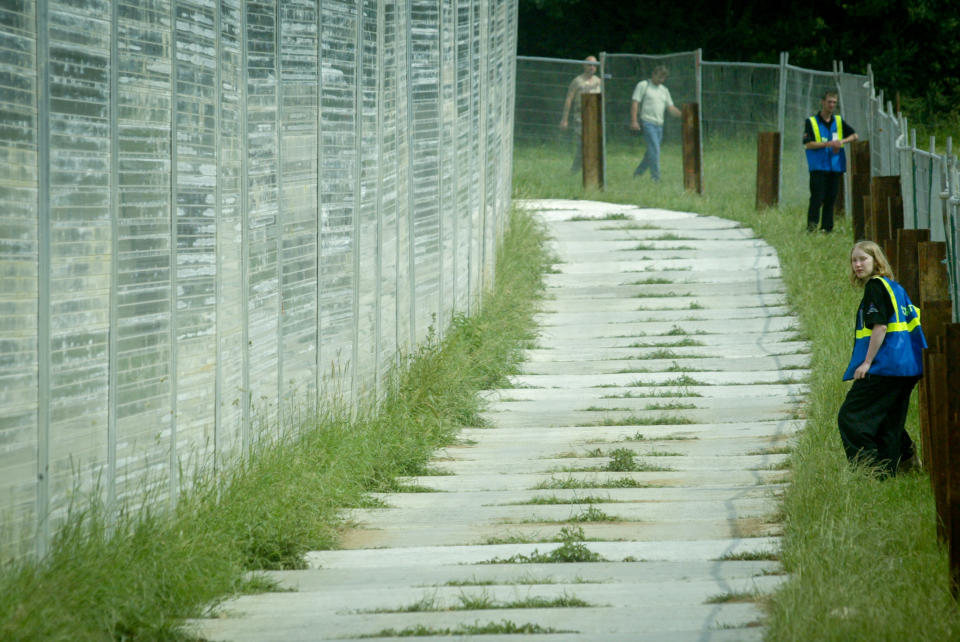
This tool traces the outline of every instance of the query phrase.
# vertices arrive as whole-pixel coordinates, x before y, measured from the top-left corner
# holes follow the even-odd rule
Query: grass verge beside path
[[[835,415],[848,387],[840,378],[849,358],[852,325],[860,293],[848,284],[847,256],[853,240],[848,220],[840,219],[833,235],[805,234],[805,208],[787,207],[757,212],[754,207],[755,149],[750,141],[738,148],[729,143],[706,145],[704,195],[684,194],[677,145],[664,147],[664,181],[658,186],[645,177],[635,180],[629,177],[638,158],[638,150],[608,149],[605,192],[581,189],[578,175],[568,173],[569,152],[517,148],[514,165],[514,192],[518,198],[581,198],[692,212],[737,220],[754,231],[778,251],[790,303],[800,319],[801,331],[811,343],[812,372],[808,399],[804,407],[806,426],[796,441],[791,458],[792,482],[784,495],[785,533],[781,558],[790,578],[770,601],[767,637],[772,640],[901,641],[960,640],[960,610],[949,594],[946,551],[937,543],[932,495],[927,474],[911,474],[880,482],[863,470],[851,470],[842,453]],[[917,441],[916,392],[907,426]],[[637,239],[657,231],[636,230]]]
[[[0,568],[0,641],[192,640],[180,626],[182,619],[201,616],[210,606],[240,590],[261,590],[270,584],[264,577],[246,577],[244,570],[299,568],[307,550],[335,547],[341,508],[363,504],[365,492],[394,488],[397,476],[421,473],[435,448],[452,441],[459,427],[479,422],[479,391],[500,384],[520,360],[520,347],[534,335],[533,312],[542,293],[542,276],[549,266],[542,228],[527,214],[513,212],[497,258],[495,284],[476,316],[456,318],[441,342],[433,338],[403,362],[380,404],[360,411],[356,418],[344,409],[326,410],[323,415],[297,425],[275,426],[269,433],[283,435],[274,442],[256,447],[248,460],[213,479],[200,479],[178,502],[175,510],[132,511],[108,521],[104,508],[94,503],[72,512],[43,562],[10,562]]]

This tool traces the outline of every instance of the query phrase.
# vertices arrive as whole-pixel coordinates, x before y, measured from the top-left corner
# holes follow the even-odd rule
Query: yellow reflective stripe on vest
[[[809,120],[810,120],[815,138],[815,142],[823,142],[816,116],[812,116]],[[843,139],[842,120],[838,114],[836,117],[837,125],[837,133],[839,141]]]
[[[901,319],[900,316],[900,309],[894,293],[888,282],[884,278],[877,276],[872,277],[872,279],[879,279],[889,294],[895,313],[895,323],[890,325],[898,325]]]
[[[888,293],[895,311],[895,321],[887,324],[887,333],[896,332],[910,332],[920,325],[920,310],[912,305],[910,306],[916,315],[916,317],[908,322],[901,321],[900,310],[897,300],[892,289],[886,280],[879,276],[875,276],[870,278],[879,279],[884,286]],[[866,327],[856,331],[855,338],[860,339],[871,336],[872,329]]]
[[[887,324],[887,333],[898,332],[910,332],[920,325],[920,321],[919,316],[909,322],[897,322]],[[856,331],[856,339],[868,338],[872,332],[872,328],[863,328]]]

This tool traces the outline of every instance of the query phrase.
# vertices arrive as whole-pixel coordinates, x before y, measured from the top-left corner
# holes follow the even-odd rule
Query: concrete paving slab
[[[597,311],[612,312],[619,314],[651,310],[674,309],[703,309],[716,310],[719,315],[727,315],[736,310],[757,310],[766,313],[776,314],[785,309],[786,298],[781,294],[760,295],[718,296],[694,293],[691,288],[680,286],[671,294],[641,292],[626,298],[612,298],[560,297],[545,301],[541,307],[544,314],[573,313],[581,313],[584,309]]]
[[[580,284],[577,279],[560,274],[550,275],[550,280],[555,284],[547,287],[547,300],[543,305],[547,305],[554,299],[595,298],[601,300],[628,298],[634,298],[638,295],[652,295],[665,296],[677,291],[690,292],[694,294],[733,297],[750,296],[781,297],[785,296],[785,287],[781,279],[777,278],[731,281],[717,283],[689,280],[684,278],[676,281],[667,281],[654,275],[621,275],[607,283],[590,285]]]
[[[585,361],[576,364],[578,372],[586,374],[672,372],[687,373],[693,377],[702,372],[715,372],[734,370],[741,373],[755,371],[795,372],[805,369],[809,365],[810,354],[780,355],[719,358],[701,358],[633,359],[627,360]],[[539,361],[522,363],[521,369],[524,374],[562,374],[570,371],[570,364],[566,362],[554,362]]]
[[[667,335],[679,328],[692,337],[701,333],[712,334],[727,332],[734,326],[743,335],[761,335],[768,332],[798,331],[797,319],[792,316],[756,317],[736,319],[735,325],[728,320],[718,321],[710,318],[690,319],[687,315],[675,314],[673,319],[667,318],[658,321],[654,320],[612,324],[571,323],[564,325],[551,324],[540,326],[538,333],[538,342],[556,338],[562,339],[577,338],[585,336],[606,337],[643,337],[649,335]],[[550,315],[541,315],[544,321],[556,320]]]
[[[807,384],[754,384],[747,385],[720,385],[680,386],[672,388],[659,385],[652,390],[613,386],[609,387],[555,388],[506,388],[489,391],[483,396],[488,403],[509,402],[520,403],[539,400],[560,401],[571,398],[580,400],[581,404],[601,399],[611,400],[612,403],[625,399],[643,404],[652,403],[668,403],[672,401],[697,403],[704,398],[738,398],[746,396],[771,396],[800,397],[808,393]]]
[[[657,631],[656,636],[648,639],[658,639],[661,632],[687,635],[693,624],[700,624],[693,632],[698,637],[681,639],[703,639],[704,634],[730,627],[747,627],[759,620],[761,611],[753,604],[685,605],[674,606],[666,612],[663,605],[639,608],[621,608],[609,607],[566,609],[501,609],[494,611],[475,611],[420,613],[386,613],[331,616],[326,612],[313,610],[309,604],[292,611],[282,611],[264,615],[249,615],[244,617],[248,627],[242,633],[229,630],[228,637],[221,637],[226,619],[209,620],[202,630],[211,639],[278,641],[290,642],[376,636],[380,632],[398,632],[417,627],[438,630],[506,621],[514,623],[537,625],[545,629],[567,632],[578,635],[574,639],[606,640],[612,635]]]
[[[376,494],[385,507],[349,510],[340,550],[308,553],[308,570],[270,574],[293,591],[243,596],[225,603],[214,617],[190,622],[197,632],[211,640],[343,640],[371,634],[382,640],[502,640],[509,635],[467,634],[459,627],[510,622],[550,628],[549,640],[743,641],[763,639],[762,612],[749,597],[771,592],[784,580],[779,567],[779,496],[789,481],[789,445],[802,423],[793,416],[805,393],[809,348],[798,337],[797,322],[787,302],[775,252],[747,228],[719,218],[607,203],[544,200],[528,202],[553,233],[558,273],[547,275],[548,298],[537,317],[541,330],[511,388],[487,391],[486,426],[462,429],[457,443],[438,450],[430,465],[435,473],[400,480],[423,491]],[[594,562],[524,563],[581,547],[602,559]],[[616,449],[630,451],[639,471],[607,470]],[[585,605],[543,608],[541,601],[574,596]],[[704,345],[677,345],[685,337]]]
[[[767,277],[780,274],[779,262],[775,255],[738,256],[720,257],[712,259],[707,266],[698,257],[678,258],[651,255],[646,259],[625,257],[619,258],[610,254],[604,254],[601,261],[588,261],[555,264],[554,269],[564,274],[577,275],[603,275],[620,274],[628,272],[678,272],[700,270],[720,275],[724,273],[739,272],[743,270],[760,270],[762,275]],[[742,279],[742,273],[737,275]]]
[[[783,580],[780,576],[761,576],[747,578],[703,579],[664,578],[658,583],[629,581],[529,586],[437,587],[422,588],[418,591],[399,593],[395,588],[371,584],[342,591],[298,592],[294,594],[276,593],[253,599],[241,598],[231,607],[249,616],[268,616],[273,613],[288,613],[294,616],[301,610],[323,611],[330,617],[401,613],[416,605],[426,612],[470,611],[462,615],[473,617],[489,615],[481,609],[464,609],[464,603],[481,601],[501,605],[508,605],[536,599],[544,601],[575,598],[585,602],[584,609],[648,609],[659,606],[666,607],[688,598],[706,605],[719,596],[772,590]],[[513,615],[533,614],[546,608],[512,608]]]
[[[603,336],[603,326],[618,326],[622,324],[667,321],[672,321],[683,330],[687,321],[707,321],[712,323],[713,333],[729,332],[732,326],[730,322],[737,322],[742,319],[766,319],[772,317],[780,317],[789,315],[789,310],[785,306],[718,308],[695,307],[689,303],[670,307],[662,301],[659,307],[638,305],[628,310],[600,310],[562,311],[536,314],[535,319],[540,326],[575,325],[598,326],[599,336]]]
[[[568,444],[581,444],[592,440],[609,441],[633,440],[639,431],[647,440],[707,439],[768,438],[785,439],[802,428],[802,421],[794,419],[781,419],[772,421],[752,422],[691,424],[679,426],[653,425],[643,426],[641,431],[631,426],[579,426],[545,427],[528,426],[521,430],[506,430],[495,428],[464,428],[460,435],[462,440],[482,440],[490,445],[498,444],[498,450],[506,444],[526,442],[532,447],[539,443]],[[439,452],[448,453],[452,447],[446,447]],[[466,448],[469,444],[463,444],[458,448]],[[484,452],[478,448],[475,452]]]
[[[709,469],[689,471],[618,472],[606,471],[576,472],[532,472],[526,473],[504,472],[493,474],[466,471],[458,475],[451,475],[403,478],[405,482],[440,492],[456,492],[476,490],[489,490],[517,488],[544,489],[573,484],[591,490],[597,487],[620,485],[625,480],[644,486],[661,487],[698,486],[702,487],[725,486],[729,484],[754,485],[770,485],[785,484],[789,479],[789,472],[781,470],[725,470]]]
[[[427,589],[448,586],[482,586],[495,585],[528,587],[601,583],[607,584],[638,583],[658,584],[679,579],[690,581],[713,580],[719,582],[780,574],[779,562],[767,560],[688,560],[682,561],[607,562],[572,564],[514,564],[456,565],[424,565],[417,575],[418,584],[411,588]],[[309,570],[269,571],[265,573],[283,589],[300,592],[335,593],[374,586],[387,590],[411,586],[409,568],[405,566],[342,567]]]
[[[523,374],[513,375],[508,379],[515,389],[530,388],[562,389],[566,387],[580,388],[593,386],[599,388],[636,390],[641,389],[653,392],[665,390],[675,391],[679,387],[686,387],[695,390],[708,386],[790,383],[794,384],[803,383],[808,374],[807,370],[791,370],[787,371],[771,369],[767,370],[739,371],[723,370],[714,371],[624,372],[581,374]]]
[[[519,544],[435,546],[366,549],[354,551],[348,550],[313,551],[306,554],[306,562],[309,568],[350,568],[410,567],[447,565],[458,566],[484,564],[495,558],[504,559],[517,555],[531,555],[536,551],[547,553],[562,545],[558,543],[523,543]],[[775,558],[779,550],[779,539],[774,537],[729,538],[674,541],[585,542],[590,550],[611,561],[621,561],[628,557],[630,561],[715,561],[746,556]]]

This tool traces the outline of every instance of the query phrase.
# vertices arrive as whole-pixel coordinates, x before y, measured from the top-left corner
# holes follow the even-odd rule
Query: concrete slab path
[[[439,639],[498,640],[537,632],[548,641],[692,641],[761,640],[764,616],[755,601],[784,579],[776,556],[779,546],[778,496],[789,478],[784,466],[807,376],[808,354],[786,302],[775,251],[735,222],[692,214],[584,201],[525,202],[548,224],[558,260],[538,320],[541,332],[512,388],[487,392],[486,426],[463,430],[458,443],[435,454],[436,475],[407,480],[424,491],[381,495],[385,508],[355,510],[341,550],[309,553],[309,570],[271,574],[291,591],[245,596],[224,603],[215,617],[192,623],[207,640],[260,641]]]

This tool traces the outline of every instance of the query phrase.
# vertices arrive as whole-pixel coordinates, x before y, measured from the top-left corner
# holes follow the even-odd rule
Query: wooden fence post
[[[920,413],[924,420],[927,434],[921,437],[927,439],[926,443],[921,443],[923,449],[921,457],[924,467],[928,470],[935,503],[937,520],[936,527],[939,540],[946,543],[949,539],[949,512],[947,508],[947,463],[946,398],[948,393],[946,379],[946,364],[944,355],[937,352],[931,342],[931,349],[924,352],[924,377],[921,383],[921,400]]]
[[[882,241],[895,238],[895,230],[903,227],[903,219],[902,200],[899,176],[887,176],[883,177],[873,177],[871,184],[871,199],[870,216],[872,224],[873,236],[866,237],[882,245]]]
[[[952,323],[947,326],[944,358],[946,367],[945,382],[947,391],[946,410],[947,451],[945,465],[947,476],[947,521],[949,561],[951,585],[951,591],[956,599],[960,590],[960,396],[955,391],[950,391],[951,383],[955,386],[960,380],[960,324]]]
[[[780,145],[780,132],[761,132],[758,134],[757,153],[756,195],[755,207],[759,210],[768,207],[776,207],[779,202]]]
[[[872,198],[869,193],[863,196],[863,217],[862,226],[858,231],[856,219],[853,220],[853,229],[855,241],[864,240],[869,240],[875,238],[874,221],[872,214]]]
[[[850,155],[851,210],[851,220],[855,242],[864,238],[864,226],[866,211],[869,207],[864,199],[869,199],[871,179],[870,171],[870,146],[869,141],[857,141],[851,144]]]
[[[702,161],[700,151],[700,134],[699,105],[695,103],[685,103],[682,108],[683,173],[685,190],[702,194],[702,184],[701,177]]]
[[[929,241],[930,231],[926,229],[899,229],[896,236],[897,242],[897,261],[898,269],[895,273],[898,282],[903,286],[911,300],[918,305],[920,301],[919,280],[919,251],[918,247],[920,243]]]
[[[928,241],[918,243],[918,270],[919,300],[922,310],[927,301],[944,301],[950,299],[947,274],[945,265],[946,255],[946,242],[932,242]]]
[[[602,109],[602,94],[593,94],[583,93],[581,97],[582,141],[582,162],[583,174],[582,179],[584,188],[602,188],[604,181],[603,171],[601,119]]]
[[[945,402],[947,392],[943,370],[945,366],[942,352],[946,329],[952,318],[952,305],[948,288],[948,275],[944,260],[946,256],[946,243],[930,241],[917,243],[917,280],[918,294],[915,300],[921,310],[921,323],[929,346],[924,355],[924,376],[919,385],[920,393],[921,460],[929,471],[937,507],[938,523],[938,535],[945,541],[946,506],[945,502],[946,474],[941,461],[946,448],[946,427]]]

